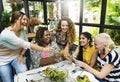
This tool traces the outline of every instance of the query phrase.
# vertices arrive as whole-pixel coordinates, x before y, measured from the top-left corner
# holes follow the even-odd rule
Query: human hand
[[[70,61],[72,61],[72,56],[70,55],[66,55],[65,58]]]
[[[55,56],[56,58],[60,58],[62,55],[58,53],[56,53]]]
[[[72,57],[69,53],[68,51],[64,50],[62,50],[61,53],[67,60],[72,61]]]
[[[25,61],[23,56],[21,54],[19,57],[18,55],[17,61],[23,64],[25,64]]]
[[[70,54],[65,50],[62,50],[60,54],[64,56],[64,57]]]
[[[85,66],[85,63],[79,60],[74,59],[74,61],[76,65],[76,66],[83,67]]]

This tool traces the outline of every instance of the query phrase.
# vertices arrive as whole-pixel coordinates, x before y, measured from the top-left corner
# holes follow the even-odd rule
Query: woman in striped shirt
[[[108,34],[104,33],[99,33],[101,34],[96,35],[94,39],[94,42],[96,50],[94,56],[93,61],[94,59],[94,63],[96,58],[97,59],[97,63],[99,67],[101,70],[99,71],[95,70],[91,67],[85,63],[81,61],[75,60],[75,62],[78,66],[82,67],[89,72],[90,72],[94,75],[99,79],[102,79],[102,82],[119,82],[120,80],[120,56],[113,50],[114,44],[114,43]]]

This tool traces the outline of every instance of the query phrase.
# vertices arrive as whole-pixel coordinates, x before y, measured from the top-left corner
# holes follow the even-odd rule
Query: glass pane
[[[2,0],[4,9],[5,11],[9,12],[13,9],[11,9],[10,2],[9,4],[6,0]]]
[[[79,15],[80,17],[80,0],[71,0],[67,2],[68,7],[68,11],[69,19],[70,17],[72,21],[75,22],[79,22],[79,17],[80,19]]]
[[[49,19],[59,19],[60,17],[60,2],[48,2],[47,5],[47,15]]]
[[[114,29],[105,29],[105,33],[108,33],[111,37],[115,43],[116,45],[120,45],[120,30]]]
[[[75,25],[76,35],[76,37],[75,44],[79,44],[79,25]]]
[[[35,17],[39,18],[41,22],[44,22],[43,10],[43,6],[41,2],[39,1],[31,1],[27,2],[29,3],[29,9],[30,17]]]
[[[47,15],[48,19],[47,17],[49,23],[48,27],[50,31],[51,30],[54,29],[56,26],[58,22],[61,17],[61,9],[60,11],[61,7],[60,9],[61,2],[59,1],[55,1],[57,2],[47,2]]]
[[[83,18],[83,23],[95,23],[99,24],[100,22],[100,17],[101,13],[100,15],[101,9],[101,1],[103,0],[84,0],[84,5]]]
[[[116,25],[120,25],[120,0],[107,0],[107,8],[106,17],[105,24]]]
[[[4,11],[3,10],[1,19],[3,27],[8,27],[10,25],[10,21],[11,13],[15,12],[16,11],[21,11],[25,12],[23,6],[23,1],[21,0],[15,0],[13,3],[13,0],[2,0]],[[1,5],[0,4],[0,6],[1,6]]]
[[[3,4],[4,10],[10,13],[16,11],[21,11],[25,12],[23,6],[23,1],[21,0],[15,0],[17,1],[11,0],[2,0]]]
[[[80,1],[78,0],[72,0],[66,1],[68,0],[62,1],[64,0],[59,0],[55,2],[48,2],[47,5],[47,9],[48,15],[47,15],[49,19],[59,19],[63,16],[67,16],[73,20],[75,22],[79,22],[79,17],[80,5]],[[62,9],[63,12],[61,14],[61,7]]]
[[[99,34],[99,28],[97,27],[87,26],[83,26],[83,32],[87,31],[88,32],[92,34],[92,38],[93,37],[98,34]]]

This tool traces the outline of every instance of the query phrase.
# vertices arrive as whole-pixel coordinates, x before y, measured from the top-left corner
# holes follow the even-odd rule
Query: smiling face
[[[27,26],[28,24],[28,19],[26,15],[23,15],[22,19],[21,20],[21,25],[23,26]]]
[[[44,30],[43,40],[43,44],[49,44],[51,39],[50,40],[51,36],[50,38],[50,33],[47,29],[45,32]]]
[[[91,41],[82,34],[80,36],[80,46],[87,47],[89,45],[89,41]]]
[[[12,13],[11,21],[10,21],[12,26],[17,27],[15,28],[19,30],[28,25],[28,19],[26,15],[22,12],[21,12],[15,11],[17,12]]]
[[[94,45],[97,50],[103,50],[104,48],[104,44],[102,42],[101,43],[99,39],[95,38],[94,41]]]
[[[68,22],[66,20],[62,20],[61,23],[61,29],[63,33],[67,33],[67,32],[69,28]]]

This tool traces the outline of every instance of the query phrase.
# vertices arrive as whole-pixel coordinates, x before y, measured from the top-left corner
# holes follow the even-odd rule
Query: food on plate
[[[45,76],[52,80],[59,81],[57,80],[62,80],[66,78],[67,74],[66,72],[61,70],[55,69],[51,67],[47,67],[44,71],[43,69],[43,74],[47,75]]]
[[[77,82],[90,82],[90,81],[87,75],[83,75],[85,76],[77,76],[76,78]]]

